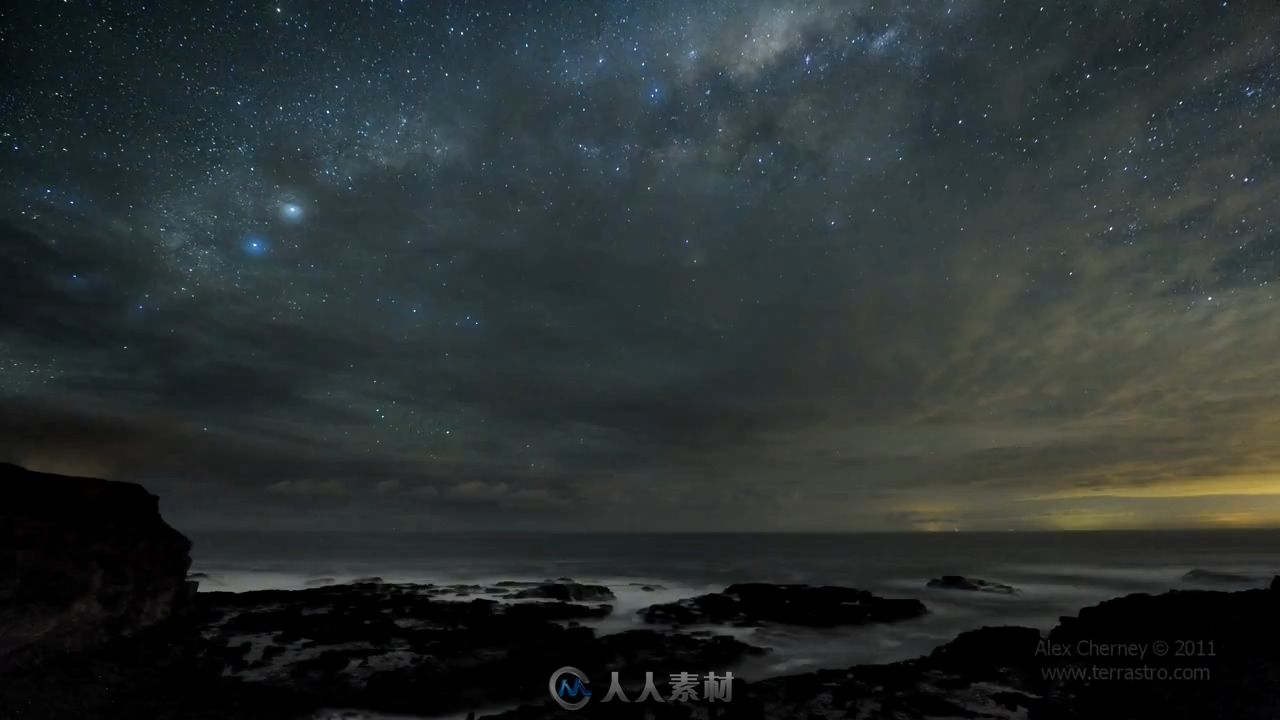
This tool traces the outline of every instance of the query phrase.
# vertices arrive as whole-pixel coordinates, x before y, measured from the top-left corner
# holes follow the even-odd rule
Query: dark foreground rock
[[[947,575],[939,578],[935,578],[928,581],[927,586],[931,588],[1000,594],[1017,594],[1017,589],[1010,585],[988,581],[983,579],[952,575]]]
[[[639,611],[646,623],[678,625],[701,624],[727,624],[747,626],[769,623],[816,627],[827,627],[907,620],[924,615],[928,611],[920,601],[911,599],[885,599],[862,590],[833,586],[781,585],[763,583],[747,583],[728,586],[723,592],[702,595],[672,603],[654,605]]]
[[[686,702],[604,703],[599,692],[575,717],[663,720],[753,720],[801,718],[831,720],[922,720],[938,718],[1061,720],[1095,718],[1114,720],[1271,720],[1280,717],[1280,625],[1274,621],[1280,605],[1280,577],[1271,589],[1238,592],[1174,591],[1158,595],[1130,595],[1084,609],[1075,617],[1065,617],[1047,636],[1030,627],[989,627],[964,633],[924,658],[898,663],[829,670],[750,683],[735,681],[732,700],[708,702],[704,696]],[[564,710],[549,702],[499,713],[500,720],[550,720],[563,717]],[[659,683],[659,691],[669,698],[671,684]],[[593,692],[608,686],[594,682]]]
[[[384,713],[415,716],[467,711],[537,701],[547,697],[546,684],[553,670],[569,664],[599,674],[609,670],[674,672],[689,667],[731,667],[747,656],[765,652],[727,636],[640,630],[604,635],[575,621],[606,616],[611,607],[551,601],[442,600],[438,587],[365,583],[332,585],[293,591],[199,593],[184,621],[59,663],[19,669],[0,678],[0,718],[307,718],[325,708],[357,708]]]
[[[136,484],[36,473],[11,465],[0,464],[0,668],[10,664],[32,665],[62,653],[82,651],[157,624],[180,612],[190,590],[185,576],[190,564],[190,542],[160,518],[157,498]]]
[[[657,685],[666,702],[638,702],[638,692],[629,692],[630,703],[602,702],[607,682],[592,682],[593,699],[573,717],[660,720],[703,720],[709,717],[724,720],[816,720],[820,719],[917,720],[949,718],[1024,718],[1043,705],[1042,689],[1032,676],[1001,666],[971,666],[946,662],[932,657],[889,665],[871,665],[838,670],[826,670],[750,683],[734,680],[731,697],[708,701],[703,685],[697,685],[697,700],[672,701],[672,686],[664,679]],[[565,711],[549,701],[535,706],[525,706],[487,717],[491,720],[553,720],[564,717]],[[1015,652],[1032,653],[1038,632],[1024,628],[988,628],[975,634],[1004,636],[1009,629],[1022,640]],[[985,645],[984,638],[976,638],[971,645]],[[1018,631],[1030,631],[1034,639]]]
[[[198,607],[208,653],[218,656],[224,674],[252,685],[271,687],[305,700],[307,706],[364,708],[389,713],[427,715],[544,698],[550,673],[563,665],[594,668],[646,666],[731,665],[758,650],[726,636],[698,636],[639,631],[600,636],[591,628],[576,625],[573,621],[603,617],[611,607],[558,601],[442,600],[435,585],[346,584],[295,591],[199,594]],[[595,600],[601,593],[572,591]],[[573,583],[556,583],[553,588],[572,587]]]
[[[359,708],[391,714],[420,715],[475,711],[509,720],[561,719],[566,711],[551,702],[547,684],[552,672],[566,665],[582,670],[594,695],[577,717],[691,720],[1005,718],[1064,720],[1069,718],[1271,720],[1280,716],[1280,629],[1274,621],[1280,608],[1280,590],[1184,591],[1124,597],[1081,610],[1046,634],[1028,627],[990,627],[964,633],[924,658],[899,663],[828,670],[749,683],[735,679],[730,698],[707,703],[702,675],[728,671],[752,649],[729,637],[641,629],[604,637],[562,618],[600,613],[599,607],[573,603],[441,599],[429,586],[362,584],[289,591],[199,594],[185,634],[175,626],[167,639],[142,633],[120,646],[67,665],[5,677],[0,686],[0,718],[305,718],[324,708]],[[696,700],[672,702],[671,674],[694,672]],[[663,703],[637,701],[644,673],[653,671]],[[611,672],[618,672],[630,703],[603,702]]]
[[[1204,590],[1175,591],[1157,595],[1135,594],[1082,609],[1076,618],[1067,617],[1048,635],[1050,646],[1071,648],[1075,654],[1065,665],[1090,667],[1090,678],[1064,681],[1060,695],[1082,716],[1129,718],[1280,718],[1280,623],[1275,622],[1280,609],[1280,591],[1259,589],[1228,593]]]
[[[547,599],[560,601],[591,602],[611,601],[615,598],[614,594],[607,586],[580,584],[567,579],[540,583],[524,583],[510,582],[500,584],[508,588],[517,588],[509,596],[516,599],[531,598]]]

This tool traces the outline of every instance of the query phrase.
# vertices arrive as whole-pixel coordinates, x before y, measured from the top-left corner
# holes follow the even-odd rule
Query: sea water
[[[751,581],[841,585],[869,590],[881,596],[918,598],[930,611],[918,620],[834,631],[791,628],[718,629],[774,651],[740,668],[741,677],[754,678],[866,663],[890,662],[924,655],[962,631],[989,625],[1024,625],[1047,629],[1082,607],[1123,594],[1197,588],[1181,577],[1196,568],[1249,576],[1249,581],[1211,586],[1226,590],[1265,586],[1280,569],[1280,531],[1198,531],[800,534],[655,534],[207,533],[194,535],[193,572],[206,573],[201,590],[296,589],[372,576],[391,582],[491,584],[501,580],[542,580],[562,577],[611,587],[617,597],[611,617],[592,622],[602,634],[642,626],[636,612],[647,605],[720,590],[731,583]],[[946,574],[963,575],[1014,585],[1020,592],[1010,595],[927,588],[928,579]]]

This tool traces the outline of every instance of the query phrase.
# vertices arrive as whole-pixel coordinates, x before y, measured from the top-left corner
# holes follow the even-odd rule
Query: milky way
[[[1280,524],[1280,49],[1280,9],[1272,2],[1240,3],[798,2],[309,3],[35,3],[4,10],[0,162],[0,456],[37,468],[144,481],[184,527],[748,529],[998,529]]]

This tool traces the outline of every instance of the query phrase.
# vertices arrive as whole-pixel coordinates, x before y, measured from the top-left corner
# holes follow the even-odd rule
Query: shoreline
[[[543,583],[507,582],[508,593],[525,596],[506,603],[469,595],[482,588],[375,583],[337,584],[305,589],[194,593],[192,613],[180,622],[107,649],[95,662],[109,664],[200,638],[176,660],[187,673],[177,687],[147,701],[173,704],[155,717],[210,717],[195,705],[209,702],[221,718],[374,718],[531,720],[564,716],[547,696],[546,673],[563,665],[582,666],[598,685],[610,670],[633,676],[648,667],[660,677],[678,672],[731,672],[753,658],[768,657],[770,650],[723,634],[727,628],[783,628],[787,624],[762,619],[762,614],[798,611],[792,621],[814,620],[812,606],[756,604],[723,625],[697,622],[596,634],[588,623],[608,615],[606,589],[561,578]],[[1280,668],[1280,652],[1253,644],[1248,655],[1232,655],[1241,636],[1270,632],[1275,610],[1280,610],[1280,578],[1268,588],[1236,591],[1184,590],[1123,596],[1085,607],[1047,631],[1015,626],[986,626],[962,632],[928,653],[902,661],[830,667],[754,678],[735,676],[736,703],[725,717],[789,718],[815,704],[826,708],[834,694],[850,693],[863,708],[891,699],[905,708],[896,718],[925,718],[943,704],[968,717],[1027,717],[1033,709],[1100,702],[1096,684],[1046,677],[1048,669],[1077,667],[1081,658],[1050,656],[1041,645],[1087,641],[1096,647],[1140,644],[1152,648],[1151,632],[1209,643],[1219,654],[1202,660],[1214,667],[1253,665],[1258,673]],[[1089,672],[1135,672],[1138,667],[1177,669],[1148,651],[1140,657],[1103,655],[1087,659]],[[669,703],[646,708],[660,718],[695,718],[706,709],[697,703]],[[767,585],[761,592],[816,599],[811,586]],[[599,706],[593,715],[631,717],[634,705]],[[924,616],[875,619],[865,626],[904,627]],[[683,603],[684,610],[722,612],[715,598],[711,604]],[[63,698],[73,701],[82,689],[63,683]],[[987,712],[1000,703],[1012,704],[1009,714]],[[720,595],[742,598],[746,591],[730,588]],[[1228,617],[1233,627],[1203,622]],[[445,686],[456,698],[435,696]],[[45,669],[60,674],[57,663]]]
[[[592,546],[566,562],[564,545],[540,544],[486,567],[469,556],[411,544],[379,558],[392,567],[409,553],[421,574],[451,569],[486,574],[485,583],[403,584],[368,574],[343,584],[335,570],[351,559],[321,554],[311,588],[225,592],[198,586],[215,578],[190,574],[192,542],[161,519],[156,498],[137,485],[32,473],[5,467],[3,543],[15,561],[0,614],[0,717],[38,720],[63,718],[221,720],[313,719],[327,708],[362,708],[379,715],[421,718],[484,712],[503,720],[553,720],[565,712],[550,694],[557,672],[574,667],[583,686],[605,689],[615,671],[625,692],[637,697],[645,674],[656,676],[654,693],[677,696],[676,678],[740,674],[729,684],[734,698],[712,709],[696,702],[606,704],[603,692],[584,717],[733,720],[883,718],[1227,717],[1248,720],[1280,717],[1280,694],[1269,679],[1280,676],[1280,578],[1270,579],[1267,589],[1180,589],[1155,594],[1122,592],[1076,604],[1047,629],[1024,626],[1015,607],[1057,608],[1034,603],[1045,586],[1021,586],[1016,576],[946,574],[1010,559],[1042,563],[1045,547],[949,545],[947,556],[916,546],[839,545],[816,557],[810,544],[759,538],[769,555],[734,554],[735,564],[706,565],[729,545],[705,546],[690,559],[689,545]],[[1266,548],[1224,553],[1194,542],[1186,556],[1214,569],[1187,569],[1183,581],[1224,586],[1262,580],[1230,558],[1269,558]],[[1083,638],[1100,647],[1144,647],[1179,641],[1213,651],[1190,667],[1186,658],[1144,653],[1087,658],[1039,650],[1045,641],[1064,648]],[[877,663],[816,654],[818,645],[845,650],[873,637],[892,643],[903,630],[914,631],[923,644],[913,649],[898,642],[899,662]],[[1194,682],[1113,681],[1114,674],[1202,669],[1212,676]],[[613,582],[621,566],[645,579],[620,591],[567,570],[606,567]],[[788,637],[813,657],[773,673],[741,674],[749,664],[791,660],[781,648]],[[874,583],[795,582],[796,567],[816,578],[835,570],[877,579]],[[1071,556],[1054,565],[1066,587],[1089,581],[1076,575],[1089,556]],[[945,599],[991,611],[947,617]],[[723,578],[771,576],[792,582],[722,582]],[[1135,548],[1124,544],[1107,561],[1121,565]],[[699,577],[698,584],[680,585],[650,569],[670,570],[670,578]],[[1169,581],[1167,568],[1141,582]],[[544,572],[540,579],[512,579],[513,575]],[[909,595],[894,581],[912,582]]]

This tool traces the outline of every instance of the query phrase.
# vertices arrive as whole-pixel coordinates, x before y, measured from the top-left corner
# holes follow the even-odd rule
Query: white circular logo
[[[569,710],[575,710],[580,709],[588,703],[591,697],[590,682],[586,675],[581,671],[571,666],[565,666],[552,673],[549,684],[549,689],[552,699],[563,708]]]

